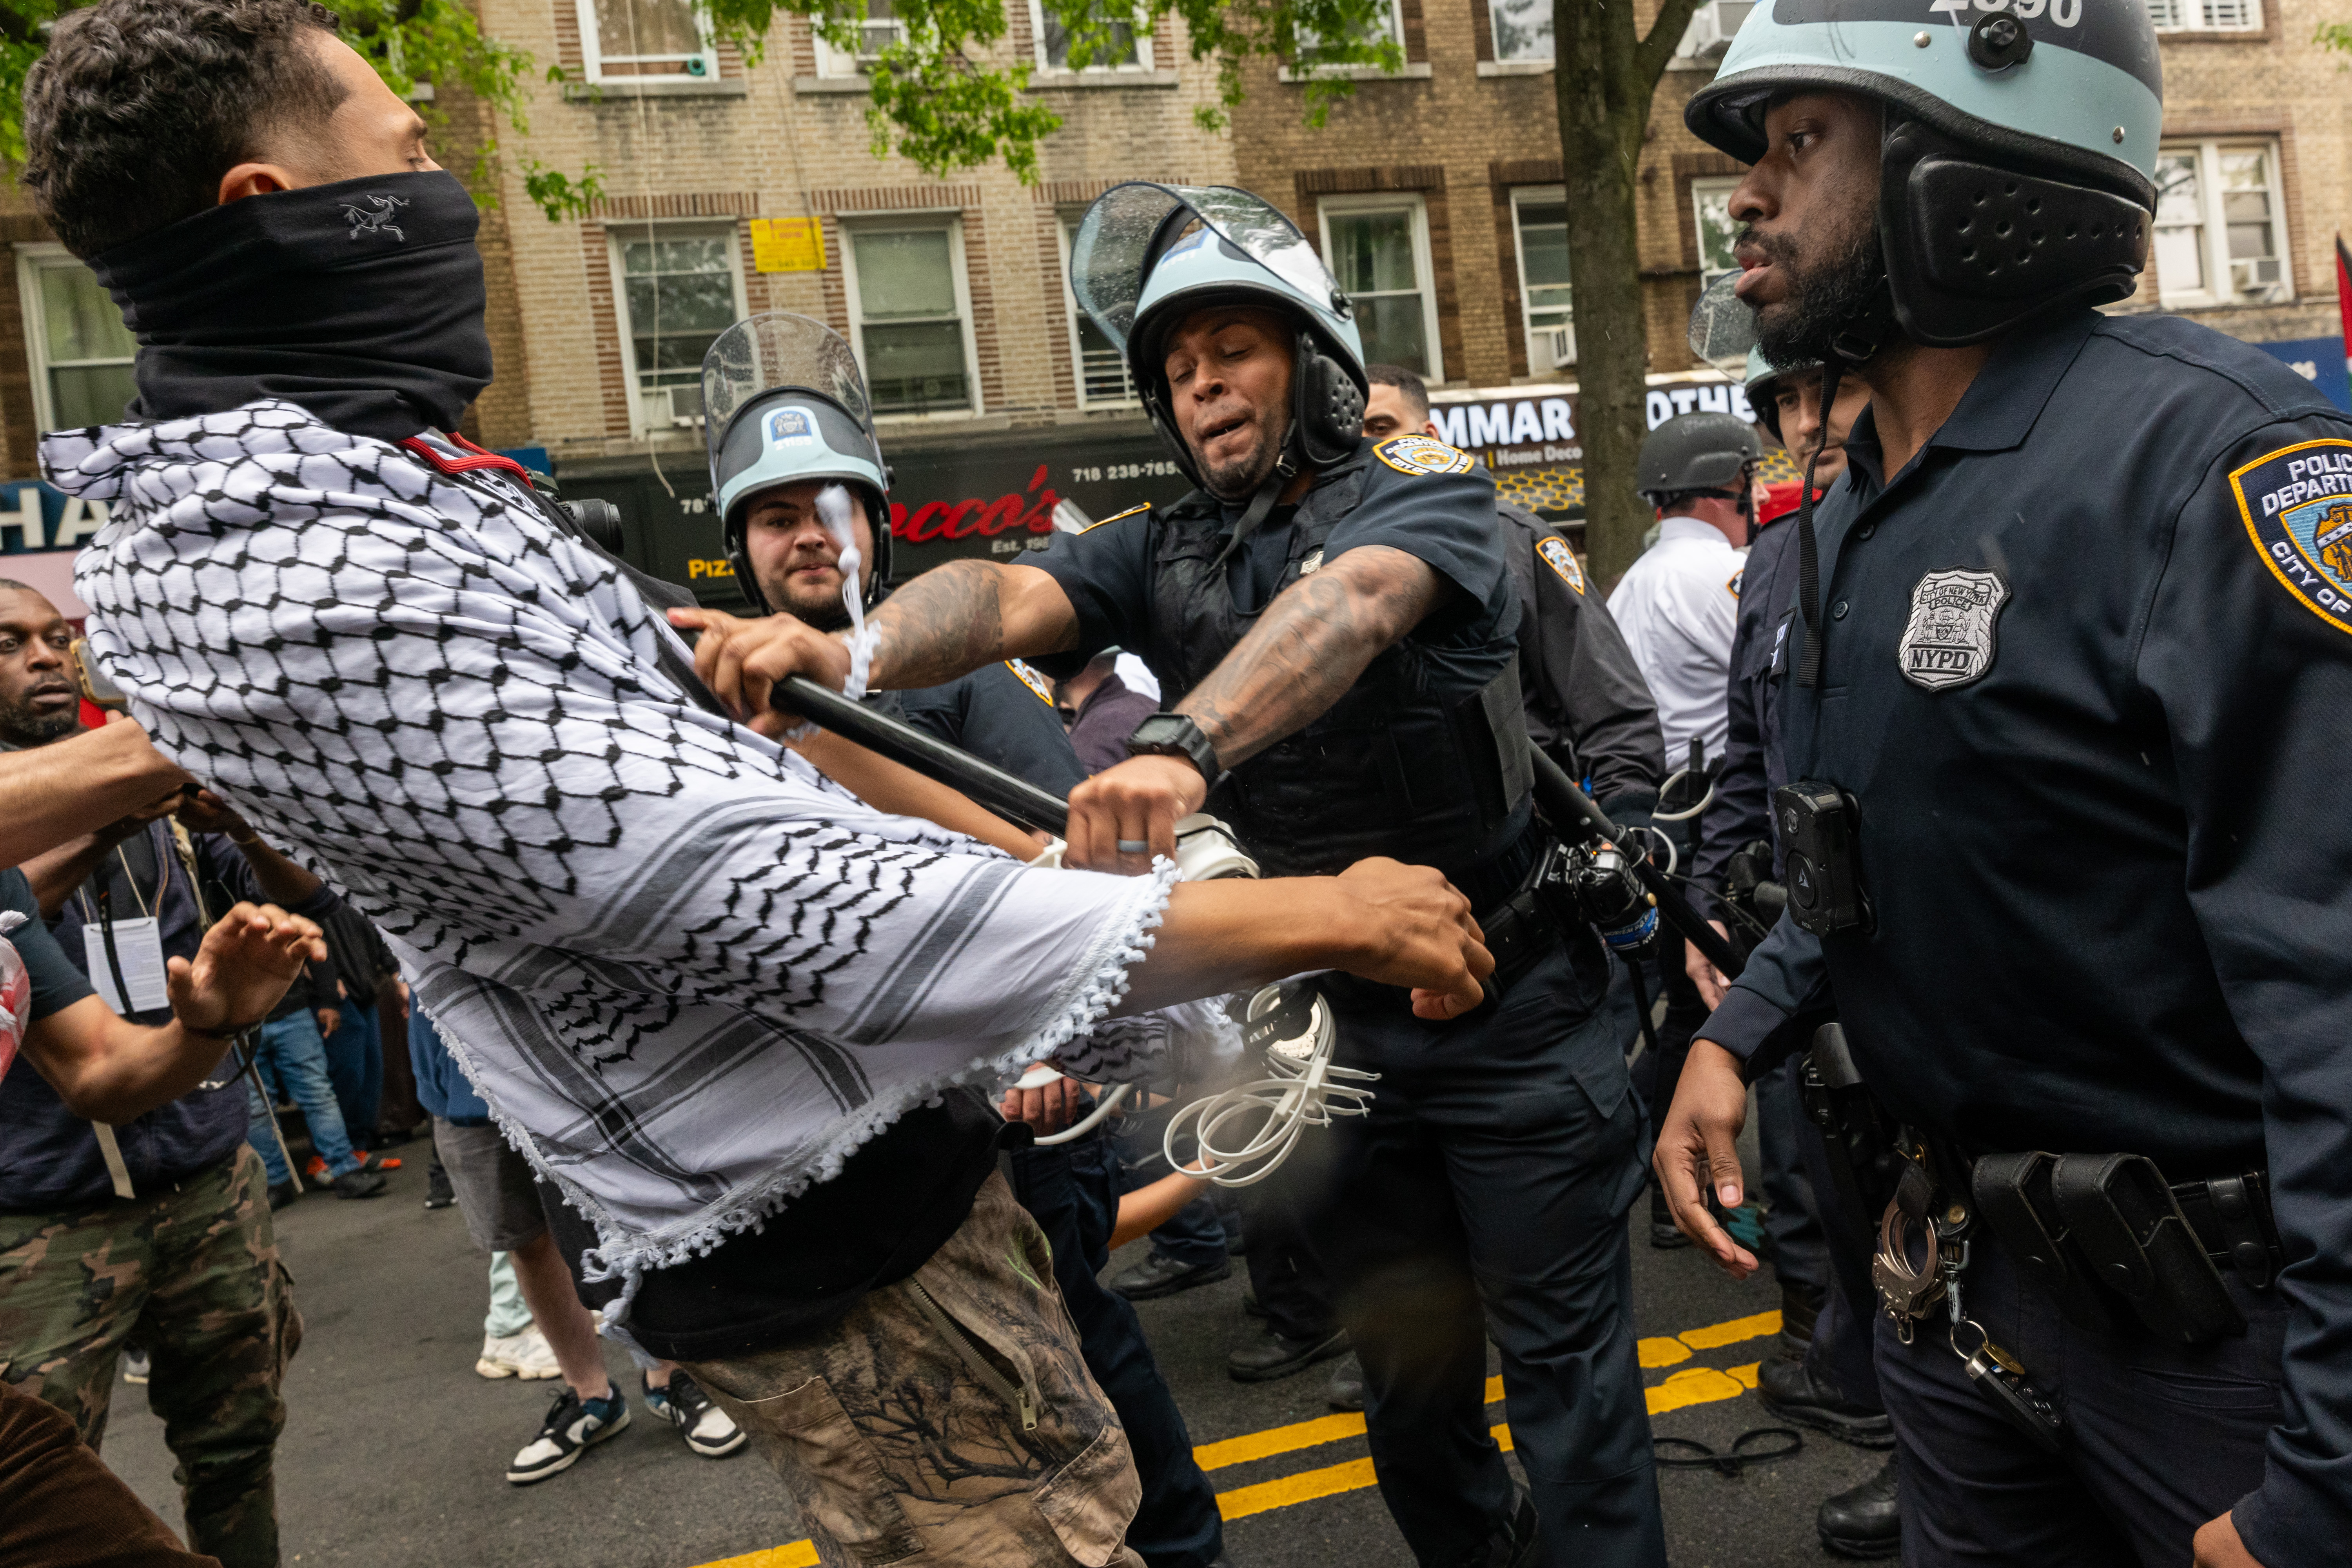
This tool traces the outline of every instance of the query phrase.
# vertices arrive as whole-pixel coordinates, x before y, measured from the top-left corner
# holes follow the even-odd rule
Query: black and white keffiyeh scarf
[[[590,1277],[634,1280],[760,1223],[915,1103],[1052,1056],[1085,1074],[1087,1030],[1115,1005],[1163,909],[1171,873],[1139,879],[1029,868],[958,836],[866,807],[788,752],[691,702],[656,663],[676,635],[611,564],[530,510],[454,480],[389,442],[340,433],[293,405],[261,401],[225,414],[48,435],[43,473],[67,494],[108,501],[112,519],[77,563],[93,645],[163,751],[232,799],[270,838],[310,862],[384,931],[422,1002],[511,1141],[598,1228]],[[1135,1048],[1126,1031],[1104,1031],[1113,1054]]]

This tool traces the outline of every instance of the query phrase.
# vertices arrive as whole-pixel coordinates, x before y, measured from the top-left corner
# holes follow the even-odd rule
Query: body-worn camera
[[[1858,857],[1858,805],[1852,795],[1830,783],[1807,780],[1782,785],[1774,795],[1774,812],[1786,858],[1788,910],[1799,927],[1815,935],[1869,929],[1874,922],[1868,901],[1861,887]]]

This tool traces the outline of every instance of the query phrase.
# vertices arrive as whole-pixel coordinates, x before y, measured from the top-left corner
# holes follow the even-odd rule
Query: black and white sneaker
[[[629,1410],[617,1385],[609,1385],[605,1396],[583,1401],[568,1385],[556,1399],[537,1437],[518,1453],[505,1473],[507,1480],[517,1485],[528,1485],[569,1468],[587,1448],[624,1430],[629,1422]]]
[[[680,1431],[690,1449],[704,1457],[716,1458],[731,1455],[744,1447],[749,1436],[682,1370],[674,1372],[667,1386],[647,1386],[644,1391],[648,1408]]]

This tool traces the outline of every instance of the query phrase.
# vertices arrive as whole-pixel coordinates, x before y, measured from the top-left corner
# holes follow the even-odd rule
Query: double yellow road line
[[[1223,1492],[1217,1498],[1222,1517],[1228,1521],[1376,1485],[1372,1461],[1367,1457]],[[1364,1436],[1367,1425],[1361,1413],[1338,1414],[1198,1446],[1194,1458],[1206,1472]],[[1689,1331],[1676,1336],[1646,1338],[1636,1344],[1640,1365],[1648,1371],[1680,1364],[1695,1354],[1778,1333],[1781,1325],[1780,1312],[1773,1310]],[[1693,1367],[1675,1372],[1644,1391],[1650,1415],[1736,1398],[1756,1386],[1759,1363],[1727,1368]],[[701,1568],[814,1568],[819,1560],[812,1542],[804,1540],[705,1564]],[[1504,1399],[1502,1378],[1488,1378],[1484,1395],[1490,1405]],[[1507,1424],[1491,1428],[1495,1440],[1507,1452],[1514,1445]]]

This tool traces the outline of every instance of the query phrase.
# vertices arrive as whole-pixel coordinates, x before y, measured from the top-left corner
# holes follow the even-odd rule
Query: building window
[[[586,79],[591,81],[716,79],[719,71],[714,44],[691,0],[577,0]]]
[[[1444,379],[1425,208],[1421,196],[1324,199],[1319,207],[1324,251],[1336,281],[1351,298],[1367,362],[1400,364],[1434,383]]]
[[[1562,186],[1515,189],[1511,197],[1522,297],[1523,327],[1528,343],[1528,362],[1530,374],[1540,376],[1575,363],[1576,353],[1568,245],[1568,216]]]
[[[1488,0],[1496,59],[1502,61],[1549,61],[1554,58],[1553,10],[1551,0]]]
[[[19,247],[18,274],[38,428],[47,430],[121,422],[127,404],[137,395],[132,368],[136,345],[111,298],[88,268],[55,244]]]
[[[1737,176],[1693,179],[1691,185],[1691,196],[1703,288],[1727,273],[1741,270],[1732,253],[1733,242],[1740,226],[1730,216],[1730,200],[1740,181]]]
[[[2263,20],[2259,0],[2149,0],[2148,9],[2154,27],[2159,31],[2252,31],[2262,29]]]
[[[976,384],[971,369],[976,356],[960,219],[933,217],[846,227],[843,249],[848,301],[874,410],[878,415],[970,414],[980,411]]]
[[[1111,41],[1108,48],[1098,44],[1094,54],[1083,68],[1089,71],[1149,69],[1151,64],[1149,34],[1139,32],[1133,15],[1110,5],[1098,3],[1092,8],[1097,16],[1110,16]],[[1071,70],[1072,37],[1059,18],[1046,13],[1039,0],[1029,0],[1037,65],[1043,70],[1063,72]]]
[[[2155,222],[2154,253],[2160,299],[2168,307],[2278,302],[2294,297],[2284,233],[2276,143],[2205,142],[2166,144],[2160,151],[2157,174],[2158,198]]]
[[[1363,36],[1369,42],[1395,41],[1402,49],[1402,40],[1401,9],[1396,0],[1387,0],[1379,14],[1365,30]],[[1301,55],[1314,48],[1318,42],[1318,37],[1312,30],[1302,27],[1296,33],[1297,46]]]
[[[733,227],[641,225],[614,226],[610,233],[616,292],[623,316],[622,330],[631,350],[631,402],[635,426],[642,435],[696,426],[703,416],[699,373],[704,354],[719,332],[749,312],[744,303],[738,244]]]
[[[866,0],[863,20],[856,24],[859,41],[856,53],[843,53],[820,35],[815,38],[820,76],[833,78],[847,78],[865,74],[867,67],[881,52],[904,38],[905,24],[895,16],[895,0]]]
[[[1756,0],[1704,0],[1695,13],[1676,47],[1676,58],[1700,59],[1719,59],[1756,6]]]
[[[1077,306],[1075,295],[1066,283],[1063,294],[1071,333],[1078,405],[1082,408],[1134,405],[1139,397],[1124,355]],[[1059,225],[1063,276],[1067,279],[1072,242],[1084,215],[1083,209],[1061,214]]]

